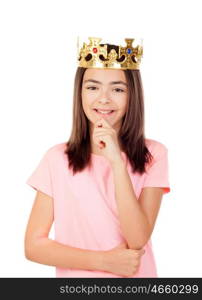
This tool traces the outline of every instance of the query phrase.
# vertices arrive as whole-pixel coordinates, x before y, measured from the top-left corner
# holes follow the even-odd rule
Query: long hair
[[[138,172],[141,174],[145,172],[145,164],[149,162],[153,157],[147,148],[145,143],[144,122],[144,96],[141,75],[139,70],[124,70],[128,86],[128,91],[129,95],[125,114],[122,121],[122,125],[118,133],[118,138],[122,147],[123,152],[125,153],[131,165],[133,173]],[[67,156],[69,164],[69,168],[72,168],[73,174],[81,171],[86,167],[91,165],[91,153],[90,134],[89,123],[82,106],[82,98],[81,94],[83,77],[86,70],[86,68],[78,67],[75,76],[74,84],[72,129],[70,137],[66,144],[66,147],[64,152]]]

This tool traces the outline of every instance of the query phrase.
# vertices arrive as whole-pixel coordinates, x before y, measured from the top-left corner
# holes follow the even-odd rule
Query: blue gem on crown
[[[128,48],[127,51],[128,54],[131,54],[132,53],[132,49]]]

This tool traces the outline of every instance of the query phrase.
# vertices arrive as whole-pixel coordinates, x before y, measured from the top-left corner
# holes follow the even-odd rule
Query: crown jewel
[[[138,45],[134,48],[132,45],[134,39],[126,38],[125,40],[126,44],[125,48],[119,45],[101,44],[100,43],[102,39],[94,37],[89,37],[89,41],[90,41],[88,45],[84,42],[82,47],[79,50],[79,46],[77,44],[78,50],[78,63],[79,67],[92,68],[99,68],[122,69],[139,69],[142,55],[143,57],[143,46]]]

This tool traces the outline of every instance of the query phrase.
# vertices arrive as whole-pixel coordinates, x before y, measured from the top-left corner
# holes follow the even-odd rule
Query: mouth
[[[115,110],[103,110],[93,109],[93,112],[94,110],[96,114],[100,116],[100,115],[105,116],[110,116],[114,114]]]

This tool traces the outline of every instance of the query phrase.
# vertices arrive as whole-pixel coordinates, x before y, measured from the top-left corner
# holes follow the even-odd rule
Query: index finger
[[[142,248],[139,252],[139,255],[143,255],[145,252],[144,248],[143,250]]]
[[[105,127],[107,128],[111,128],[111,126],[108,121],[107,121],[103,118],[100,119],[96,121],[96,126],[100,124],[101,124]]]
[[[139,256],[143,255],[145,252],[145,250],[143,248],[139,250],[135,250],[136,254]]]

